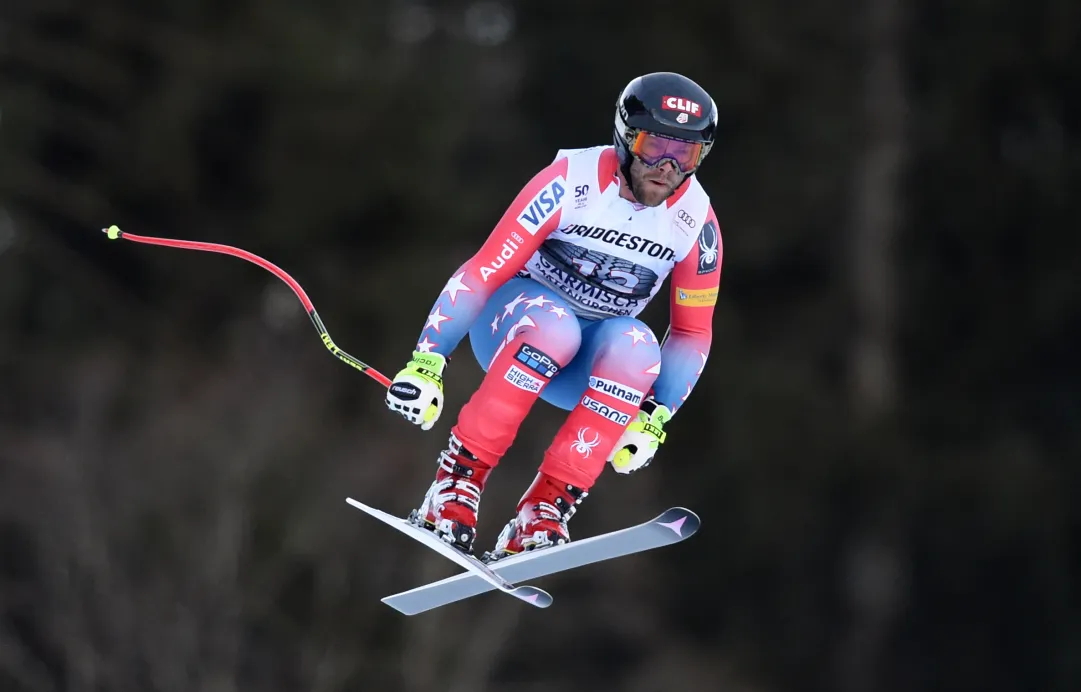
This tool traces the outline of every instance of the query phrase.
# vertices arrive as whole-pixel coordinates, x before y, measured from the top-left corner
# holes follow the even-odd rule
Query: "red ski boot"
[[[409,515],[409,519],[412,523],[432,531],[442,539],[467,554],[472,554],[472,547],[475,537],[480,498],[487,478],[492,469],[463,447],[457,438],[452,432],[448,449],[440,453],[439,464],[435,480],[428,490],[420,507]]]
[[[567,523],[576,511],[577,507],[588,494],[585,490],[560,482],[541,471],[518,504],[516,517],[507,524],[497,539],[495,547],[491,552],[485,553],[482,559],[492,561],[520,552],[538,549],[571,542]]]

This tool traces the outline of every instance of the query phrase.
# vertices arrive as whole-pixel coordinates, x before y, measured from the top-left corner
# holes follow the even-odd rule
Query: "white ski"
[[[488,563],[488,567],[502,578],[518,582],[536,578],[590,564],[677,543],[694,535],[700,527],[700,518],[693,512],[680,506],[668,510],[652,520],[635,526],[549,548],[517,554]],[[451,577],[383,598],[382,602],[406,615],[414,615],[490,591],[493,587],[490,581],[480,577],[474,572]]]
[[[539,608],[548,608],[552,602],[552,596],[544,590],[528,585],[518,586],[509,582],[476,557],[466,554],[442,540],[436,535],[401,518],[366,505],[352,498],[346,498],[348,503],[407,535],[468,570],[467,574],[475,578],[486,586],[485,591],[497,589]]]

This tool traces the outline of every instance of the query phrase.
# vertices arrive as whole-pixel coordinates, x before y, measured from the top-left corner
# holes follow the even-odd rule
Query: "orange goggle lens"
[[[696,168],[699,163],[703,148],[702,144],[673,139],[640,131],[632,142],[631,152],[644,163],[651,167],[656,166],[665,159],[671,160],[683,173],[688,173]]]

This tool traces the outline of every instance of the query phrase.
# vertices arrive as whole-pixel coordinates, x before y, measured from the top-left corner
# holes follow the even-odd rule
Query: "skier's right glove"
[[[443,385],[442,374],[446,364],[445,356],[437,353],[414,351],[412,360],[402,370],[397,373],[387,391],[386,402],[388,408],[399,413],[410,422],[420,426],[422,430],[430,430],[439,418],[443,403]]]

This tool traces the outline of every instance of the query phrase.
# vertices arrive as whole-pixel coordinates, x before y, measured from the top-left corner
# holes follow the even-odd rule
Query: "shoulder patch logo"
[[[677,287],[676,292],[676,304],[691,307],[709,307],[715,305],[718,297],[719,289],[715,287],[706,289],[686,289],[681,287]]]
[[[703,228],[699,236],[698,245],[699,251],[698,274],[707,274],[717,270],[719,257],[719,235],[714,221],[710,220]]]

